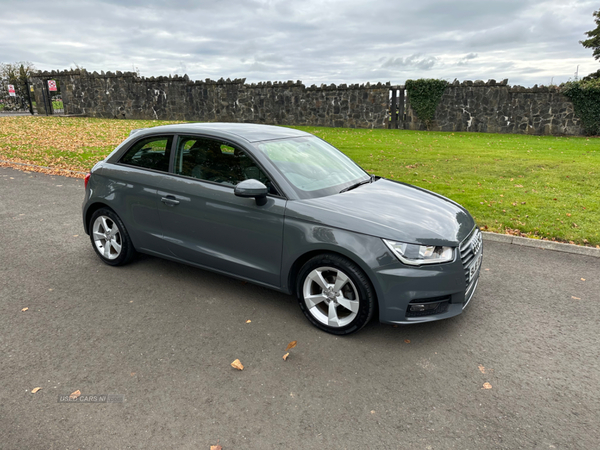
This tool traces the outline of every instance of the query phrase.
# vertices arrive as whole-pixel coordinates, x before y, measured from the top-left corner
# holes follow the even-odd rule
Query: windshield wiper
[[[369,179],[361,181],[343,189],[338,193],[341,193],[346,192],[356,188],[362,185],[373,182],[375,178],[374,175],[370,175]]]

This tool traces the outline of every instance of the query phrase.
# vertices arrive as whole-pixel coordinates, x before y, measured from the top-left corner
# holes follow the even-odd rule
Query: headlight
[[[429,246],[403,243],[382,239],[387,246],[396,256],[399,260],[405,264],[419,266],[419,265],[449,262],[454,259],[454,250],[452,247],[438,246]]]

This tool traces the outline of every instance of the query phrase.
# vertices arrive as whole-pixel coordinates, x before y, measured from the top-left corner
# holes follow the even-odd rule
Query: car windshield
[[[309,137],[291,138],[258,142],[253,145],[268,158],[280,173],[293,187],[301,198],[313,198],[333,194],[359,183],[370,179],[369,175],[359,166],[337,149],[326,142],[314,136]]]

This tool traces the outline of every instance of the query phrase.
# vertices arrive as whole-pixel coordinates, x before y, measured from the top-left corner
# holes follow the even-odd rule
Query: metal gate
[[[404,129],[405,116],[405,112],[406,92],[404,86],[392,86],[390,89],[390,120],[387,128],[394,129]]]
[[[57,115],[64,114],[64,105],[60,89],[60,82],[52,78],[43,78],[41,88],[41,98],[43,102],[43,109],[46,115]],[[40,96],[36,97],[39,99]]]

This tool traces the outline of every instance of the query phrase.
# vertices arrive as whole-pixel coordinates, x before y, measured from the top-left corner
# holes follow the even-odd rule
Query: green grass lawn
[[[423,187],[442,194],[465,206],[475,218],[480,226],[486,230],[592,245],[600,245],[600,138],[548,137],[475,133],[454,133],[303,127],[295,127],[314,134],[332,143],[371,173]],[[116,147],[133,129],[160,125],[170,122],[107,120],[102,119],[24,116],[0,119],[0,159],[31,163],[73,170],[86,171]]]
[[[376,130],[297,127],[321,137],[336,146],[371,173],[422,187],[442,194],[465,206],[476,219],[479,225],[491,231],[506,232],[593,245],[600,245],[600,139],[580,137],[549,137],[499,134],[426,132],[402,130]]]

